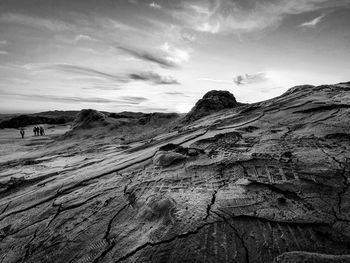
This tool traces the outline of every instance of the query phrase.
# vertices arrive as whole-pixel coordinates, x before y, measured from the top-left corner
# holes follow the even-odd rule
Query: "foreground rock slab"
[[[215,113],[182,127],[177,131],[159,136],[150,142],[123,150],[119,149],[101,151],[89,159],[79,159],[79,152],[74,156],[54,156],[35,160],[27,166],[22,163],[4,165],[0,170],[0,178],[9,178],[1,182],[0,197],[0,262],[227,262],[302,262],[306,258],[318,262],[349,262],[350,246],[350,88],[347,84],[328,86],[303,86],[295,88],[275,99],[251,105],[245,105]],[[14,176],[20,178],[25,171],[35,171],[31,179],[9,179]],[[165,166],[156,156],[167,156]],[[59,166],[64,158],[68,160],[65,165]]]

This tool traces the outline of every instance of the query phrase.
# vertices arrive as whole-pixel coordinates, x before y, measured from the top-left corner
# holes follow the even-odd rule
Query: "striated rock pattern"
[[[312,262],[349,262],[350,242],[350,84],[312,87],[308,86],[296,89],[277,98],[252,105],[246,105],[211,115],[171,133],[155,137],[152,142],[136,143],[125,150],[117,148],[102,148],[92,155],[54,155],[36,159],[28,166],[19,162],[2,164],[0,170],[1,185],[0,192],[0,262],[170,262],[302,262],[306,258]],[[184,156],[164,166],[154,160],[159,151],[163,154]],[[10,181],[10,177],[32,174],[19,181]],[[6,187],[6,179],[11,183],[11,187]],[[66,162],[60,167],[58,160]]]
[[[345,263],[350,262],[350,255],[330,255],[317,253],[303,252],[295,251],[297,252],[288,252],[284,253],[276,258],[273,263],[292,263],[296,262],[319,263]]]
[[[205,94],[202,99],[199,100],[193,108],[186,116],[184,120],[187,122],[191,122],[199,119],[203,117],[224,109],[234,108],[240,105],[236,100],[234,96],[230,92],[226,91],[220,91],[214,90]]]

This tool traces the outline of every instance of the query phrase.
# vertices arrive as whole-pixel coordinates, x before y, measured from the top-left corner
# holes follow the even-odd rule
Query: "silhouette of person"
[[[40,129],[40,134],[41,136],[45,135],[44,129],[41,125],[39,129]]]
[[[35,128],[36,132],[35,130],[35,136],[39,136],[39,127],[36,126]]]
[[[21,127],[20,132],[22,139],[24,138],[25,132],[23,128],[22,129]]]
[[[35,137],[37,133],[37,129],[36,128],[38,127],[33,127],[33,132]]]

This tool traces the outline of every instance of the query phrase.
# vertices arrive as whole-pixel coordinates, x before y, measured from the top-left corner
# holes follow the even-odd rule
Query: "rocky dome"
[[[106,117],[104,114],[98,111],[91,109],[82,109],[77,115],[74,121],[73,127],[74,129],[79,128],[90,128],[94,126],[97,122],[101,122],[103,123],[105,121]]]
[[[185,120],[187,122],[191,122],[199,119],[203,117],[211,114],[220,110],[232,108],[239,106],[239,104],[236,100],[233,94],[228,91],[222,91],[212,90],[205,94],[203,98],[199,100],[188,114],[186,115]]]

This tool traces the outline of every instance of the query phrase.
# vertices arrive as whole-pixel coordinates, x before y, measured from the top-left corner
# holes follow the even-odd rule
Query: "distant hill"
[[[75,118],[79,111],[62,111],[54,110],[56,111],[51,111],[41,112],[39,113],[29,114],[29,116],[39,116],[52,118],[61,117],[65,117],[69,118],[70,117]]]
[[[24,127],[29,125],[48,124],[62,124],[74,121],[76,115],[77,115],[78,111],[46,111],[48,112],[43,112],[31,114],[18,115],[14,114],[12,115],[8,114],[0,116],[0,129],[7,128],[17,128]]]
[[[84,109],[76,115],[76,117],[72,124],[72,130],[71,130],[65,134],[64,138],[86,138],[91,137],[98,138],[107,137],[113,134],[123,141],[134,141],[152,137],[170,130],[176,126],[182,115],[175,113],[161,113],[157,112],[153,113],[129,112],[111,113],[105,112],[101,112],[91,109]]]
[[[18,128],[30,125],[49,124],[63,124],[75,121],[81,112],[82,111],[49,111],[30,114],[4,114],[0,115],[0,129],[7,128]],[[118,126],[127,124],[132,126],[137,125],[143,126],[145,124],[158,127],[172,120],[176,119],[180,116],[175,113],[153,113],[131,112],[126,111],[118,113],[113,113],[102,111],[100,113],[104,114],[109,121],[109,123],[113,123]],[[92,111],[86,111],[88,115],[80,116],[85,121],[83,126],[78,119],[79,124],[74,123],[74,127],[90,127],[90,122],[94,120],[94,119],[86,121],[90,115]]]

